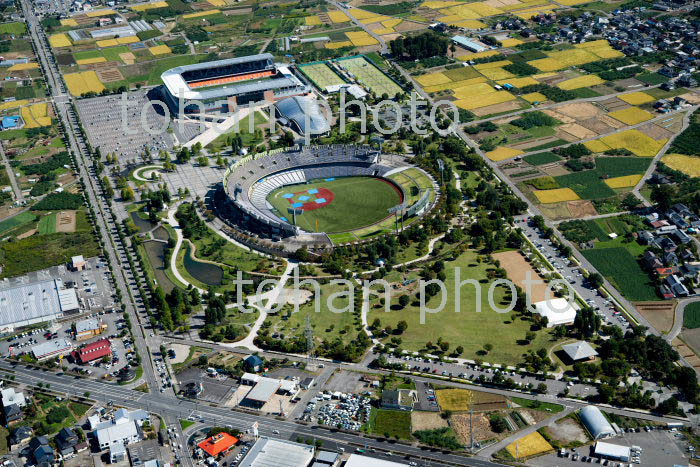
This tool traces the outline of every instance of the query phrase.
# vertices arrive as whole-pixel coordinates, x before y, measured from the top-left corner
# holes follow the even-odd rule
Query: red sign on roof
[[[199,449],[200,448],[212,457],[216,457],[226,452],[236,445],[239,441],[237,438],[225,432],[223,432],[206,439],[198,444]]]

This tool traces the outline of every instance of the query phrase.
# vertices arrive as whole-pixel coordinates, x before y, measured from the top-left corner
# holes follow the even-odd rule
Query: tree
[[[404,320],[402,320],[397,323],[397,327],[396,329],[399,334],[401,334],[406,331],[406,330],[408,327],[408,325],[406,321]]]
[[[375,318],[370,326],[372,330],[379,329],[381,326],[381,322],[379,318]]]
[[[627,210],[631,210],[633,209],[640,204],[640,200],[635,196],[632,193],[628,193],[623,199],[621,203],[623,207]]]
[[[675,188],[671,185],[665,184],[660,185],[653,185],[650,197],[653,202],[657,204],[661,210],[667,210],[673,203],[675,195]]]
[[[493,345],[489,343],[485,343],[487,344],[484,344],[483,348],[486,353],[490,352],[493,348]]]
[[[464,350],[463,346],[460,345],[455,348],[455,354],[458,355],[462,355],[464,351]]]
[[[124,201],[133,201],[135,198],[134,190],[129,186],[125,186],[121,191],[121,196]]]
[[[548,388],[546,384],[544,383],[540,383],[537,387],[537,392],[541,394],[545,394],[548,392]]]
[[[408,295],[404,295],[400,296],[398,301],[401,308],[404,308],[410,303],[410,299]]]
[[[527,333],[526,331],[525,340],[529,343],[530,343],[535,340],[536,336],[536,333],[532,331],[528,331]]]
[[[678,401],[675,397],[671,397],[658,404],[656,411],[661,414],[670,414],[677,413],[679,409]]]
[[[591,285],[595,288],[599,288],[603,285],[604,279],[599,273],[592,273],[588,276],[588,280]]]

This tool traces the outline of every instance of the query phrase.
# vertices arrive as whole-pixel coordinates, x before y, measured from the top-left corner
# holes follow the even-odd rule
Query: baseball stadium
[[[216,205],[220,217],[232,228],[248,236],[255,236],[281,242],[291,252],[303,244],[311,248],[326,248],[345,243],[368,241],[380,235],[391,233],[410,225],[432,209],[439,197],[438,185],[429,174],[402,157],[385,155],[368,146],[332,145],[328,146],[307,146],[249,156],[233,164],[226,172]]]
[[[214,113],[218,112],[225,113],[235,112],[238,105],[244,105],[251,102],[274,102],[289,97],[308,94],[312,89],[287,66],[275,63],[272,55],[268,53],[214,61],[176,67],[164,72],[161,76],[164,85],[161,93],[173,113],[193,114],[203,112],[200,103],[204,111]]]

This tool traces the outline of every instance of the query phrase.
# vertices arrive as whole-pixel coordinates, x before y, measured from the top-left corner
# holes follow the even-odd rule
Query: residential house
[[[681,282],[680,278],[676,275],[672,275],[667,277],[665,281],[667,286],[669,287],[674,296],[679,297],[684,297],[689,295],[689,292],[685,285]]]
[[[672,206],[671,205],[671,210],[678,214],[684,218],[686,218],[692,215],[693,214],[692,212],[685,204],[681,203],[677,203]]]
[[[125,409],[120,409],[115,412],[113,419],[97,424],[94,431],[100,449],[107,449],[117,444],[128,445],[140,441],[142,436],[139,428],[148,417],[148,413],[143,410],[129,411]]]
[[[651,269],[655,269],[663,266],[662,262],[654,252],[647,250],[644,254],[642,259],[647,268]]]
[[[673,234],[676,239],[677,240],[682,244],[687,244],[691,242],[692,242],[692,238],[682,230],[676,230]]]
[[[641,244],[649,244],[654,241],[655,237],[654,234],[649,231],[644,230],[646,231],[640,231],[637,236],[638,240]]]
[[[255,355],[250,355],[244,360],[245,364],[246,370],[255,373],[261,371],[264,363],[261,357]]]
[[[4,406],[3,409],[4,417],[6,424],[20,420],[23,416],[22,410],[16,404],[10,404],[12,405]]]
[[[678,257],[675,252],[668,252],[663,255],[663,260],[667,267],[668,266],[674,266],[678,264]]]
[[[668,237],[657,237],[652,243],[652,245],[666,252],[673,252],[677,249],[677,245]]]
[[[55,438],[56,444],[58,447],[60,454],[64,457],[71,454],[75,453],[75,447],[79,442],[80,440],[77,434],[70,428],[62,428],[56,436]]]
[[[55,458],[55,453],[52,447],[50,446],[48,438],[45,436],[39,436],[32,439],[29,444],[31,455],[38,465],[44,464],[53,465]]]
[[[5,406],[14,404],[21,408],[26,406],[26,400],[23,392],[16,392],[13,388],[9,387],[1,390],[0,392],[2,399],[2,405]]]
[[[29,426],[18,426],[12,433],[10,436],[10,444],[13,446],[22,445],[28,443],[33,436],[33,429]]]

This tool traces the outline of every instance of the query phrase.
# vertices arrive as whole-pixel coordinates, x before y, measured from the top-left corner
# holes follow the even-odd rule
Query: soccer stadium
[[[251,102],[274,102],[288,97],[308,94],[312,89],[287,66],[275,63],[272,55],[268,53],[182,66],[165,71],[161,76],[163,83],[163,97],[173,113],[191,114],[202,112],[197,103],[201,103],[205,112],[217,112],[226,113],[235,112],[238,105],[244,105]],[[180,97],[184,107],[180,110]]]
[[[287,251],[293,251],[301,245],[306,245],[310,248],[327,248],[339,244],[370,240],[380,235],[394,232],[409,225],[431,210],[439,198],[438,186],[430,175],[401,157],[384,155],[368,146],[334,145],[330,146],[306,146],[245,157],[231,166],[225,173],[222,188],[215,201],[216,210],[228,226],[247,237],[266,238],[281,242]]]

